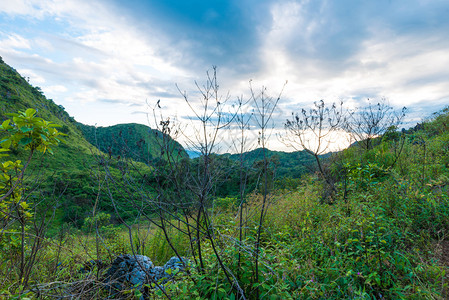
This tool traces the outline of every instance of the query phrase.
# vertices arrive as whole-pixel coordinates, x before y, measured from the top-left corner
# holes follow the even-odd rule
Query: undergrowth
[[[180,274],[174,282],[165,283],[164,292],[173,299],[238,299],[236,287],[230,284],[217,258],[217,253],[228,273],[236,279],[243,294],[252,299],[257,288],[261,299],[444,299],[447,295],[446,274],[449,262],[436,252],[437,245],[445,245],[449,231],[449,150],[448,112],[446,111],[423,125],[424,129],[379,138],[375,147],[367,152],[354,146],[333,157],[330,168],[334,175],[336,193],[331,201],[323,201],[323,190],[326,186],[317,174],[305,175],[295,187],[273,190],[268,197],[264,223],[260,237],[259,279],[254,279],[254,244],[257,233],[263,197],[256,192],[247,195],[242,209],[243,239],[239,240],[239,207],[236,198],[217,198],[210,208],[214,226],[211,239],[200,240],[204,256],[204,268],[200,271],[193,260],[188,274]],[[192,257],[186,224],[168,225],[165,233],[147,220],[138,219],[132,224],[112,225],[108,214],[101,212],[85,219],[81,229],[65,225],[58,231],[46,236],[36,234],[38,222],[30,223],[26,229],[26,246],[14,229],[2,232],[0,243],[0,297],[19,298],[47,297],[98,298],[114,297],[104,287],[103,279],[106,268],[119,254],[130,253],[147,255],[158,265],[162,265],[178,251],[181,256]],[[39,237],[38,255],[32,256],[35,261],[26,287],[20,282],[17,259],[22,252],[28,260]],[[164,298],[162,291],[148,288],[148,297]],[[131,299],[142,295],[137,289],[122,295]],[[40,218],[34,211],[35,221]],[[170,238],[171,248],[165,234]]]

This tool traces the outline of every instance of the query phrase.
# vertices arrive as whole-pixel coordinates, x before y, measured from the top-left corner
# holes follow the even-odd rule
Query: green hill
[[[148,163],[156,161],[165,156],[162,147],[162,133],[147,126],[140,124],[122,124],[106,127],[95,127],[77,123],[78,127],[89,142],[105,153],[112,156],[125,156],[134,160]],[[180,159],[189,157],[183,147],[176,141],[169,139],[169,147],[175,156],[179,156]]]
[[[53,155],[35,155],[27,172],[30,189],[39,181],[39,197],[58,198],[59,208],[58,213],[60,221],[70,221],[75,223],[79,226],[92,208],[99,194],[98,189],[98,178],[103,169],[102,165],[112,154],[116,157],[108,162],[112,167],[112,171],[120,172],[113,165],[120,163],[116,156],[147,162],[159,161],[163,156],[159,145],[162,140],[162,134],[143,125],[135,124],[125,124],[102,128],[98,128],[77,123],[65,110],[63,106],[57,104],[51,99],[47,99],[39,87],[34,87],[13,68],[6,64],[0,57],[0,121],[7,119],[7,114],[19,111],[24,111],[28,108],[36,108],[38,116],[61,126],[58,130],[66,134],[65,143],[61,143],[55,150]],[[106,195],[101,195],[98,209],[113,212],[110,201]],[[181,157],[188,157],[182,146],[169,138],[169,146]],[[12,150],[11,159],[22,159],[26,156],[21,150]],[[149,168],[143,164],[139,168]]]
[[[92,148],[89,142],[83,138],[82,133],[77,129],[75,120],[64,109],[61,105],[57,105],[52,99],[47,99],[43,94],[39,87],[34,87],[27,82],[15,69],[7,65],[0,57],[0,119],[3,120],[7,118],[6,113],[10,113],[19,111],[23,111],[29,108],[35,108],[38,112],[39,117],[57,124],[61,125],[60,131],[67,134],[67,145],[58,152],[66,152],[68,149],[77,150],[71,154],[80,153],[90,154]],[[76,161],[66,161],[65,164],[70,164]]]
[[[279,178],[291,177],[289,178],[298,178],[314,169],[315,161],[313,157],[304,151],[287,152],[279,151],[273,151],[266,149],[266,155],[274,165],[276,172],[276,176]],[[259,161],[263,160],[263,152],[262,147],[242,154],[245,164],[252,165]],[[240,154],[223,154],[236,162],[240,160]]]

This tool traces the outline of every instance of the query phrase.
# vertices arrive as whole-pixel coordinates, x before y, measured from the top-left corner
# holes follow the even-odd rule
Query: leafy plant
[[[36,110],[32,109],[27,109],[26,111],[17,113],[7,114],[13,118],[4,121],[0,127],[0,131],[7,135],[0,142],[3,153],[13,147],[22,147],[29,151],[28,159],[23,166],[20,160],[14,161],[7,161],[0,164],[0,219],[2,227],[0,234],[0,247],[4,249],[8,248],[9,258],[14,262],[16,255],[16,249],[19,260],[19,281],[22,290],[27,287],[30,274],[38,248],[34,242],[31,252],[32,257],[25,258],[29,250],[26,244],[27,236],[29,230],[28,222],[33,216],[31,204],[26,193],[26,189],[23,186],[23,176],[32,158],[35,151],[52,153],[51,148],[59,143],[62,134],[56,130],[57,125],[36,116]],[[20,236],[20,246],[17,244],[18,240],[14,235]]]

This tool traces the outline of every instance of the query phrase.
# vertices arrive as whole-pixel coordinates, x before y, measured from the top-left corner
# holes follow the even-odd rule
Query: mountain
[[[199,151],[186,149],[186,151],[189,157],[190,158],[192,159],[197,158],[201,156],[201,153]]]
[[[58,198],[58,211],[59,221],[70,221],[80,226],[87,215],[91,212],[96,199],[101,199],[97,209],[113,213],[114,211],[106,192],[101,195],[98,189],[98,178],[103,169],[103,157],[107,158],[113,155],[143,161],[149,157],[153,161],[163,158],[164,154],[158,146],[164,138],[172,150],[180,157],[188,157],[181,145],[160,133],[146,126],[137,124],[124,124],[108,127],[101,127],[97,128],[78,123],[65,110],[63,106],[57,104],[51,99],[47,99],[39,87],[34,87],[13,68],[6,64],[0,56],[0,121],[10,118],[5,114],[33,108],[37,110],[37,116],[62,126],[57,129],[66,134],[65,142],[54,148],[54,155],[47,155],[36,154],[27,170],[29,186],[37,179],[40,193],[37,197],[51,199]],[[13,149],[10,154],[10,159],[24,159],[26,153],[17,149]],[[120,161],[115,157],[109,162],[113,172],[121,172],[116,166]],[[141,164],[140,169],[145,170],[148,166]],[[121,199],[118,193],[116,198]]]
[[[145,125],[132,123],[130,124],[122,124],[106,127],[95,127],[77,123],[78,127],[88,141],[102,151],[112,156],[126,156],[129,158],[146,163],[153,162],[161,158],[165,157],[165,153],[163,145],[162,133]],[[170,138],[167,139],[168,147],[174,156],[180,159],[189,157],[187,153],[179,143]]]
[[[74,118],[69,115],[61,105],[57,105],[52,99],[47,99],[44,95],[39,87],[34,87],[26,80],[13,68],[4,63],[0,56],[0,120],[4,120],[8,118],[7,113],[11,113],[19,111],[24,111],[28,108],[33,108],[37,110],[37,115],[46,120],[60,125],[59,131],[67,134],[66,143],[60,145],[58,149],[53,156],[48,156],[44,159],[49,163],[52,170],[61,170],[68,166],[79,168],[84,154],[88,156],[99,152],[92,152],[93,147],[83,136],[83,135],[77,127]]]
[[[288,152],[278,151],[274,151],[266,149],[266,155],[273,164],[276,171],[276,176],[279,178],[287,177],[296,178],[300,178],[304,174],[309,172],[315,165],[315,161],[313,157],[305,151]],[[263,160],[264,153],[262,148],[258,148],[251,151],[243,153],[243,159],[246,165],[254,165],[258,161]],[[240,154],[222,154],[227,157],[235,161],[240,161]]]

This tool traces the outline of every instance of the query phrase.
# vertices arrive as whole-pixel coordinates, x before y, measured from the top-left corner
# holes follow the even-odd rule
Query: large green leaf
[[[20,128],[20,130],[22,133],[26,133],[31,131],[35,128],[34,127],[30,127],[32,128],[24,126]]]
[[[34,115],[36,112],[36,110],[32,108],[30,108],[26,110],[25,113],[26,117],[30,117],[34,116]]]
[[[32,138],[28,137],[24,138],[22,138],[19,142],[18,144],[21,146],[26,146],[30,144],[33,140]]]
[[[2,129],[6,130],[7,129],[11,126],[9,126],[11,120],[9,119],[7,120],[5,120],[2,124]]]
[[[7,149],[9,149],[11,147],[11,143],[12,143],[11,139],[5,139],[0,142],[0,143],[2,147],[2,148]]]

